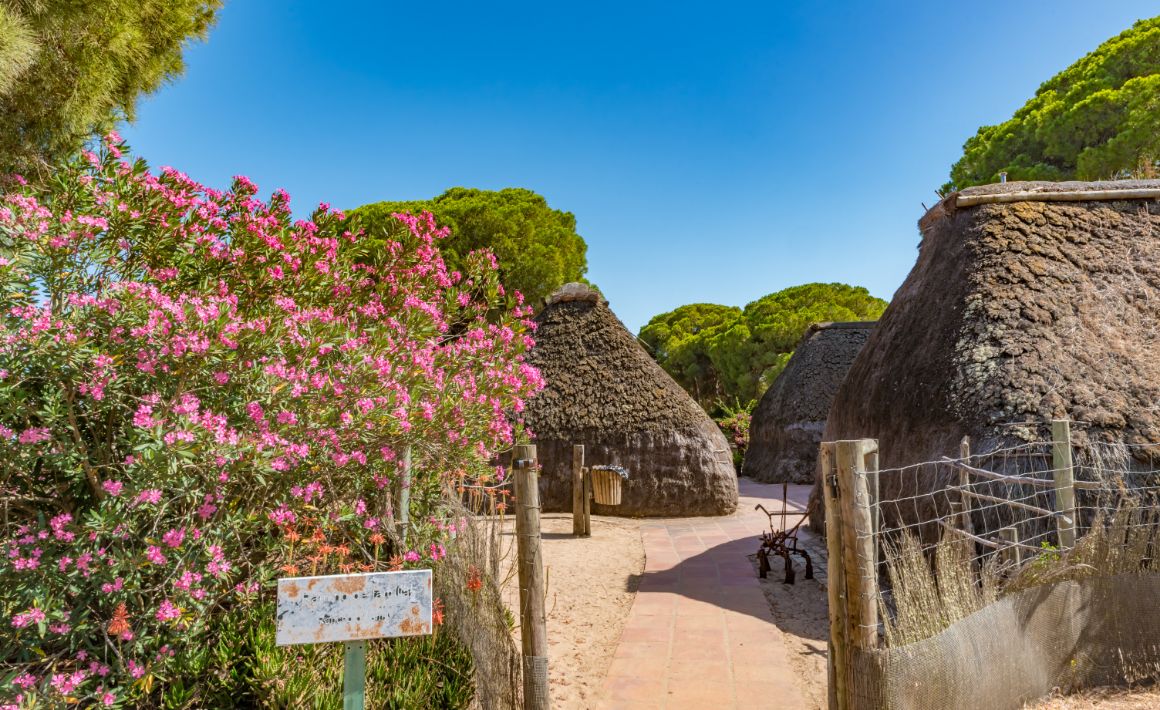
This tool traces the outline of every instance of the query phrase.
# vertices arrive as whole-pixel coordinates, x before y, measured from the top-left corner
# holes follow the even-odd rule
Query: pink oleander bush
[[[543,383],[524,359],[533,326],[517,294],[504,294],[491,255],[475,253],[465,273],[448,273],[435,244],[444,234],[429,217],[400,216],[389,233],[366,235],[322,204],[309,221],[292,219],[288,195],[280,190],[264,202],[251,182],[240,176],[226,192],[211,189],[168,167],[153,173],[112,134],[99,149],[61,167],[47,184],[17,186],[0,203],[0,707],[141,704],[182,673],[182,654],[217,643],[226,618],[237,620],[249,608],[269,609],[271,582],[279,575],[431,567],[443,556],[449,523],[438,508],[443,493],[467,482],[488,484],[502,474],[487,464],[518,435],[510,422]],[[413,451],[411,547],[401,548],[390,531],[390,494],[406,446]]]

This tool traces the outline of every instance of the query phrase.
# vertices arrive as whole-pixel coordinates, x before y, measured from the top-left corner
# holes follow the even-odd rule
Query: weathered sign
[[[423,570],[309,577],[284,578],[278,580],[277,623],[276,645],[306,644],[363,640],[377,638],[420,635],[432,633],[432,572]]]

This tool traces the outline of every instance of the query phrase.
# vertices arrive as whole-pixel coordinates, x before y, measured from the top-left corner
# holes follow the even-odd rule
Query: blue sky
[[[784,287],[816,280],[863,285],[888,300],[914,263],[918,236],[915,224],[977,126],[1005,120],[1048,78],[1138,19],[1160,12],[1155,2],[981,1],[965,5],[903,2],[761,2],[413,3],[229,0],[207,42],[189,46],[186,75],[142,101],[136,122],[123,132],[136,151],[155,165],[171,164],[208,183],[224,187],[232,174],[248,174],[266,193],[284,186],[302,214],[322,200],[345,209],[381,199],[426,199],[452,186],[530,188],[544,194],[553,207],[573,212],[588,247],[589,274],[634,332],[656,314],[693,301],[740,305]]]

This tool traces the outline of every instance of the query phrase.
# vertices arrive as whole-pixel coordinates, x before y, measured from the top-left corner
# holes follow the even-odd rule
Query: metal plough
[[[805,559],[805,579],[814,579],[813,564],[808,552],[798,546],[798,530],[809,514],[808,508],[793,527],[787,528],[787,518],[789,514],[787,509],[788,483],[783,484],[781,513],[771,513],[760,503],[755,506],[755,510],[759,509],[768,516],[770,531],[762,533],[760,546],[757,555],[759,566],[759,577],[765,579],[771,569],[770,557],[780,557],[784,559],[785,571],[784,584],[794,584],[796,576],[791,556],[795,555]],[[774,520],[780,515],[780,528],[775,527]]]

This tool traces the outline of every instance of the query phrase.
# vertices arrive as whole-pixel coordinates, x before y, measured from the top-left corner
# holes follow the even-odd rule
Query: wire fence
[[[1060,582],[1119,575],[1154,573],[1153,551],[1160,538],[1160,457],[1155,446],[1085,440],[1084,446],[1074,447],[1067,422],[1056,422],[1051,441],[1022,443],[973,454],[966,439],[955,456],[903,467],[879,469],[877,443],[872,440],[823,443],[821,455],[831,576],[831,683],[837,707],[855,707],[854,698],[871,696],[893,707],[884,693],[888,678],[866,681],[868,655],[883,649],[904,649],[940,634],[961,621],[1017,592]],[[963,664],[954,654],[979,647],[980,639],[972,639],[945,659],[947,664]],[[1009,635],[1012,630],[995,628],[996,634]]]

